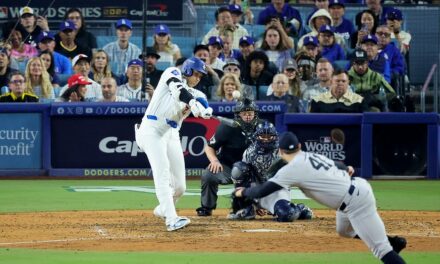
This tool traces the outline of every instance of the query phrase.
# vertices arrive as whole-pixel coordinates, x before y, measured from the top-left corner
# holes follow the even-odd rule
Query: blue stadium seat
[[[62,86],[58,86],[60,87],[54,87],[53,90],[54,90],[55,98],[58,98],[60,96],[60,92],[62,88]]]
[[[111,42],[113,42],[117,39],[116,36],[96,36],[97,44],[98,49],[102,49],[105,45]]]
[[[60,87],[61,87],[67,84],[67,82],[68,78],[72,75],[68,74],[58,74],[59,79],[60,83],[59,82]]]
[[[337,60],[333,62],[333,66],[335,69],[346,70],[346,67],[349,65],[350,61],[348,60]]]
[[[269,86],[259,86],[258,95],[258,100],[263,100],[267,99],[267,91]]]
[[[165,62],[159,61],[158,63],[157,61],[156,68],[160,70],[164,70],[171,66],[172,66],[169,62]]]
[[[250,35],[251,36],[256,40],[260,38],[261,38],[264,33],[265,29],[265,26],[263,25],[243,25],[246,29]]]

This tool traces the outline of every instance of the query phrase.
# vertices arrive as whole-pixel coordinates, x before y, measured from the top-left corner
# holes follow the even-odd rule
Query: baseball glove
[[[269,179],[273,177],[278,171],[280,169],[286,165],[288,163],[282,159],[278,158],[280,159],[275,160],[269,168],[266,173],[266,179]]]

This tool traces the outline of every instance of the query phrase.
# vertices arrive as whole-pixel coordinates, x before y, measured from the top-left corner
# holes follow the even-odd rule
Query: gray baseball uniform
[[[336,209],[336,230],[341,236],[354,238],[357,234],[364,241],[376,257],[380,259],[393,249],[388,240],[386,233],[384,224],[378,214],[374,195],[371,186],[365,179],[350,177],[346,171],[338,169],[333,161],[322,155],[306,152],[299,152],[289,163],[279,170],[275,176],[269,180],[283,187],[280,191],[296,186],[302,190],[305,195],[330,208]]]

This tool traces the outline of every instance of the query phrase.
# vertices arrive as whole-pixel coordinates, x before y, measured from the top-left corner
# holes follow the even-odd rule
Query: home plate
[[[267,229],[245,229],[247,230],[242,230],[242,232],[256,233],[273,232],[288,232],[284,230]]]

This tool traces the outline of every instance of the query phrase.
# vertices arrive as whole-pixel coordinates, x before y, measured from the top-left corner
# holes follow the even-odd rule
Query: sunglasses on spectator
[[[24,84],[25,82],[25,80],[11,80],[10,83],[19,84]]]
[[[296,70],[292,68],[287,68],[289,69],[285,69],[285,71],[289,72],[292,73],[290,72],[295,72]]]
[[[378,36],[389,37],[391,36],[391,34],[386,32],[376,32],[376,33]]]

